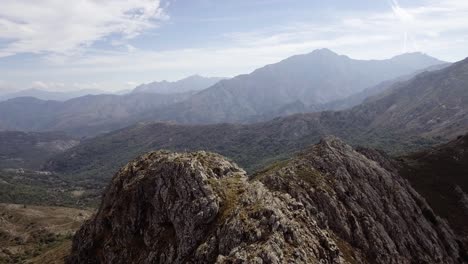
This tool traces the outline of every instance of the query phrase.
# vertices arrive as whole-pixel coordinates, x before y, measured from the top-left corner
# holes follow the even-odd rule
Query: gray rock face
[[[460,263],[458,253],[459,249],[454,234],[445,222],[435,215],[432,210],[416,191],[392,169],[392,163],[383,155],[376,151],[365,150],[362,155],[336,138],[329,137],[302,154],[293,162],[271,172],[258,176],[270,189],[288,193],[304,205],[310,217],[316,219],[320,228],[330,230],[338,239],[347,243],[353,250],[348,252],[348,260],[360,263]]]
[[[205,152],[184,153],[154,152],[142,156],[121,169],[114,177],[94,218],[87,222],[75,236],[72,251],[67,263],[459,263],[458,256],[459,248],[449,227],[438,218],[414,190],[401,178],[393,172],[383,168],[376,162],[357,152],[337,139],[330,137],[293,160],[276,165],[249,178],[242,169],[218,155]]]
[[[165,152],[154,152],[146,155],[124,167],[114,178],[97,215],[79,231],[74,240],[73,252],[68,263],[230,263],[237,261],[260,263],[278,263],[291,262],[302,263],[315,262],[320,260],[324,263],[343,263],[337,247],[327,232],[317,227],[315,221],[309,221],[303,206],[286,194],[272,194],[259,182],[249,183],[243,170],[217,155],[204,152],[198,152],[190,154],[180,154]]]

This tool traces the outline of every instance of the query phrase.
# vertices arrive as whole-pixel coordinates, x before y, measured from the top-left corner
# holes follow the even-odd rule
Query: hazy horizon
[[[137,0],[133,1],[115,0],[102,1],[98,3],[88,0],[77,3],[62,3],[48,0],[39,3],[5,0],[0,11],[0,93],[36,88],[54,91],[68,91],[86,89],[95,89],[111,91],[130,89],[142,83],[165,80],[174,81],[195,74],[210,77],[232,77],[281,60],[293,55],[302,54],[321,48],[326,48],[355,59],[384,59],[408,52],[421,52],[442,60],[452,62],[464,59],[468,53],[468,41],[466,28],[468,5],[465,1],[455,0],[440,2],[431,0],[377,1],[370,3],[366,1],[328,1],[324,3],[302,0],[285,2],[276,0],[230,1],[196,0],[189,3],[172,0]]]

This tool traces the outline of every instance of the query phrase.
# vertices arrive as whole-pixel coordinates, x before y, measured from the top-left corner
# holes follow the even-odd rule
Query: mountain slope
[[[33,97],[38,99],[45,100],[65,101],[70,99],[87,95],[92,95],[103,94],[106,92],[99,90],[88,89],[75,91],[65,92],[49,91],[32,88],[33,89],[28,89],[12,93],[7,94],[0,96],[0,101],[3,101],[15,98],[22,97]]]
[[[308,54],[293,56],[278,63],[266,66],[248,74],[221,81],[209,88],[193,96],[188,100],[146,115],[147,120],[169,120],[186,123],[246,122],[273,118],[275,113],[281,112],[280,109],[295,102],[300,102],[307,107],[311,107],[344,98],[385,81],[423,69],[443,62],[420,53],[406,54],[387,60],[358,61],[323,48]]]
[[[404,82],[409,80],[422,73],[427,72],[431,72],[443,69],[451,65],[450,63],[445,63],[429,67],[419,71],[414,72],[414,73],[398,77],[395,79],[385,81],[374,86],[366,89],[361,92],[352,95],[346,98],[335,101],[318,106],[315,110],[344,110],[358,105],[362,103],[367,99],[376,96],[392,87],[396,86],[396,84]]]
[[[138,92],[122,95],[107,95],[85,96],[62,102],[40,101],[29,98],[17,98],[0,103],[0,127],[4,129],[29,131],[60,130],[78,136],[90,136],[124,127],[140,121],[175,121],[185,123],[252,122],[268,120],[275,117],[300,112],[304,112],[320,104],[343,98],[384,81],[414,72],[442,62],[423,54],[406,54],[388,60],[374,61],[360,61],[336,54],[328,50],[318,50],[309,54],[291,57],[278,63],[266,66],[246,75],[241,75],[231,79],[223,80],[200,92],[166,93],[170,89],[190,89],[187,83],[193,83],[201,77],[192,77],[166,87],[154,88],[164,94]],[[216,81],[202,79],[204,84]],[[139,87],[143,90],[150,87]]]
[[[0,123],[4,131],[5,130],[34,131],[42,130],[53,122],[55,113],[60,109],[62,103],[57,101],[45,101],[30,97],[21,97],[19,98],[11,99],[0,103]]]
[[[29,131],[64,131],[77,136],[87,136],[109,131],[133,124],[141,113],[154,109],[176,103],[190,97],[192,93],[169,94],[149,94],[143,93],[119,95],[91,95],[75,98],[64,102],[52,101],[44,101],[29,97],[11,99],[0,103],[0,123],[3,129]]]
[[[450,228],[436,216],[424,201],[399,175],[385,169],[335,138],[327,138],[318,145],[279,167],[272,168],[249,179],[243,170],[218,155],[204,152],[186,153],[155,152],[144,155],[128,164],[115,175],[104,197],[98,213],[75,234],[69,263],[318,263],[461,263],[459,246]]]
[[[337,112],[328,111],[308,114],[298,114],[265,122],[246,125],[220,124],[208,125],[185,125],[165,123],[143,123],[91,139],[79,146],[50,161],[48,167],[52,170],[67,174],[76,174],[87,177],[92,176],[94,181],[106,180],[117,168],[133,158],[147,151],[164,148],[178,151],[203,149],[220,153],[229,157],[250,170],[276,159],[287,156],[306,145],[314,143],[323,135],[334,134],[355,145],[377,147],[395,154],[419,149],[450,140],[455,136],[468,131],[468,96],[466,86],[468,82],[468,59],[439,71],[423,73],[408,81],[397,84],[381,95],[370,99],[364,103],[351,109]]]
[[[465,239],[465,245],[468,245],[468,227],[466,223],[468,215],[468,135],[464,135],[446,144],[427,150],[415,153],[401,158],[400,160],[402,164],[400,171],[411,183],[419,193],[424,196],[435,212],[447,219],[454,230],[456,230]]]
[[[183,93],[193,91],[199,91],[207,88],[224,79],[225,78],[213,77],[205,77],[197,75],[193,75],[177,81],[173,82],[164,81],[158,82],[154,82],[137,86],[131,93],[155,93],[160,94]]]
[[[0,131],[0,169],[11,168],[39,169],[44,162],[53,155],[64,151],[78,145],[79,141],[62,133],[29,133],[14,131]]]
[[[368,102],[362,105],[359,109],[381,109],[378,116],[372,122],[371,127],[377,130],[391,130],[395,133],[404,134],[402,133],[421,134],[427,136],[443,136],[447,138],[454,137],[460,134],[468,125],[468,58],[447,68],[437,71],[431,73],[427,72],[419,75],[407,82],[399,85],[374,98],[368,99]]]

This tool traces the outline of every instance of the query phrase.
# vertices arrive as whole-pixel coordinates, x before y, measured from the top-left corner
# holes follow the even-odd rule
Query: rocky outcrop
[[[316,220],[320,228],[330,231],[342,245],[341,250],[347,254],[347,261],[359,263],[462,263],[459,246],[452,231],[445,222],[435,215],[423,198],[401,177],[397,173],[392,161],[377,151],[362,149],[358,152],[335,137],[328,137],[300,155],[293,161],[255,177],[272,190],[287,193],[303,204],[309,217]]]
[[[384,168],[377,162],[359,153],[335,138],[328,138],[291,161],[279,163],[249,178],[241,168],[216,154],[201,152],[188,153],[154,152],[142,156],[121,169],[114,177],[104,196],[101,206],[94,218],[87,222],[74,237],[73,248],[67,263],[460,263],[458,246],[450,228],[434,214],[423,199],[397,174]]]
[[[269,192],[260,182],[249,182],[244,171],[218,155],[204,152],[181,154],[165,152],[155,152],[143,156],[125,167],[115,176],[110,187],[96,216],[77,233],[74,239],[73,251],[68,263],[231,263],[235,260],[256,263],[281,263],[286,262],[307,263],[321,261],[325,263],[340,263],[344,262],[337,247],[328,233],[317,227],[315,222],[308,219],[303,205],[286,194]]]

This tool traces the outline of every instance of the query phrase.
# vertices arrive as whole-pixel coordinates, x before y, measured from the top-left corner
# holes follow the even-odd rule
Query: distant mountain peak
[[[57,91],[43,90],[36,87],[31,87],[33,88],[26,89],[11,93],[0,96],[0,101],[4,101],[10,99],[21,97],[33,97],[38,99],[45,100],[65,101],[74,98],[79,97],[90,94],[96,95],[105,93],[106,92],[101,90],[95,89],[85,89],[69,91]]]
[[[208,78],[212,78],[210,77],[205,77],[201,75],[197,74],[192,74],[194,75],[191,75],[180,80],[193,79],[197,79]]]
[[[311,52],[310,54],[321,54],[336,55],[340,55],[335,52],[327,48],[320,48],[322,49],[317,49]]]
[[[412,52],[410,53],[406,53],[394,56],[390,60],[411,65],[417,65],[424,64],[424,65],[428,64],[432,64],[434,65],[446,63],[446,62],[433,57],[421,52]]]
[[[425,53],[418,51],[415,52],[408,52],[397,55],[393,57],[392,58],[392,59],[396,58],[405,57],[432,57],[430,56]]]
[[[157,81],[150,83],[137,86],[133,91],[133,93],[158,93],[162,94],[181,93],[197,91],[202,90],[211,86],[224,78],[218,77],[205,77],[198,74],[195,74],[173,82],[165,80],[161,81]]]

